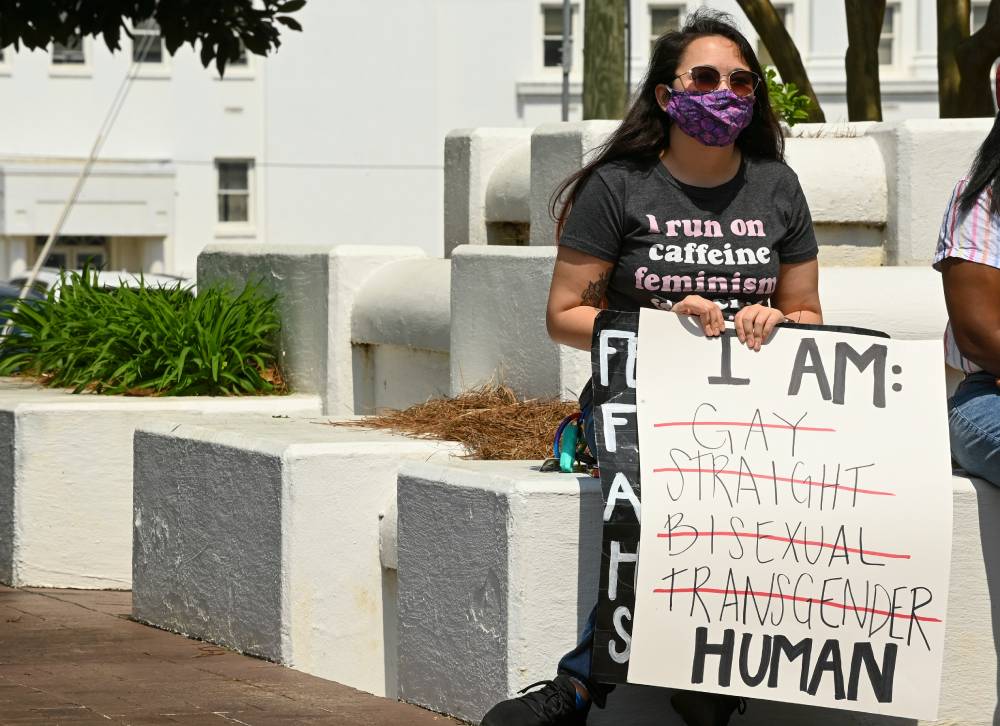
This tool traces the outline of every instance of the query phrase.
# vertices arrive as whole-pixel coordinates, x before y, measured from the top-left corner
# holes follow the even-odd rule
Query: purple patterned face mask
[[[720,147],[734,143],[740,132],[748,126],[753,116],[754,96],[739,97],[729,89],[720,89],[709,93],[697,94],[680,91],[673,91],[665,111],[684,133],[696,139],[704,145]]]

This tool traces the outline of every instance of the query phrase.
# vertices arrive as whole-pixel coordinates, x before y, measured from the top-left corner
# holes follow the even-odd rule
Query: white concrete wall
[[[454,129],[445,137],[444,152],[445,167],[444,180],[444,255],[449,258],[455,247],[466,244],[489,244],[489,221],[530,222],[530,211],[527,219],[523,213],[530,197],[530,144],[531,130],[518,128],[496,129]],[[487,196],[493,196],[492,209],[488,210]],[[508,202],[501,211],[496,209],[500,201]],[[494,219],[488,219],[488,211],[493,211]]]
[[[170,163],[153,161],[146,163],[122,163],[108,162],[95,165],[75,207],[67,219],[64,231],[65,235],[169,236],[173,229],[175,170]],[[64,200],[68,198],[79,174],[79,165],[62,163],[5,162],[0,158],[0,187],[8,188],[10,193],[0,194],[0,218],[7,221],[2,227],[5,234],[13,236],[49,235],[62,211]]]
[[[545,328],[545,309],[556,250],[555,246],[523,247],[471,245],[456,248],[451,261],[426,259],[414,248],[299,248],[278,252],[262,246],[212,248],[202,255],[200,285],[224,279],[240,285],[244,280],[264,279],[270,289],[282,292],[279,304],[283,320],[282,361],[294,389],[322,394],[326,413],[342,415],[405,407],[432,397],[459,393],[489,381],[503,381],[524,397],[547,396],[575,399],[590,376],[589,354],[552,343]],[[929,267],[820,267],[820,296],[827,323],[879,329],[897,338],[939,339],[948,321],[939,275]],[[858,215],[869,213],[872,206],[847,193]]]
[[[550,211],[550,201],[553,194],[564,179],[590,161],[611,132],[618,126],[619,122],[611,121],[588,121],[573,123],[552,123],[535,128],[531,138],[530,199],[531,220],[530,243],[534,246],[547,246],[556,244],[556,225]]]
[[[317,415],[321,406],[317,396],[175,397],[113,397],[37,388],[16,380],[0,380],[0,531],[0,581],[17,586],[129,589],[131,582],[132,435],[137,426],[157,421],[206,421],[219,416],[240,416]]]
[[[947,316],[940,274],[928,266],[918,267],[828,267],[820,269],[819,292],[824,314],[824,322],[831,325],[845,325],[875,329],[888,333],[892,338],[934,340],[941,338],[947,322]]]
[[[501,379],[523,396],[549,396],[574,399],[590,376],[589,353],[554,344],[546,333],[544,312],[556,251],[555,247],[524,248],[469,246],[456,249],[452,261],[451,389],[454,394],[491,380]],[[878,329],[895,337],[915,339],[941,339],[947,319],[939,273],[928,267],[820,267],[820,297],[826,323]]]
[[[401,698],[475,722],[491,705],[533,682],[552,677],[559,657],[575,645],[579,630],[597,598],[602,497],[598,481],[581,476],[537,473],[527,462],[456,462],[446,465],[412,463],[401,468],[398,487],[399,677]],[[998,702],[998,637],[992,624],[1000,617],[1000,538],[993,524],[1000,515],[1000,491],[985,482],[956,476],[949,483],[954,493],[952,566],[939,721],[919,722],[922,726],[989,726]],[[669,690],[620,686],[609,698],[606,710],[593,709],[587,723],[598,725],[682,726],[668,704]],[[734,723],[775,726],[842,726],[846,724],[890,726],[901,720],[851,712],[752,700],[745,716],[734,718]],[[461,527],[442,527],[442,521],[463,522]]]
[[[887,263],[894,265],[923,265],[931,260],[943,216],[955,184],[967,173],[975,153],[992,126],[993,119],[960,119],[934,120],[918,119],[898,124],[872,128],[868,131],[878,142],[886,162],[889,208],[887,236],[891,243],[887,247]]]
[[[454,250],[452,261],[451,392],[457,394],[490,381],[505,383],[524,397],[558,397],[568,400],[575,399],[590,376],[589,353],[554,344],[545,328],[545,310],[555,253],[554,246],[519,248],[495,246],[466,246]]]
[[[396,574],[382,567],[379,548],[380,520],[394,514],[396,472],[403,461],[442,461],[460,450],[451,444],[400,437],[383,432],[331,426],[324,420],[249,420],[233,417],[217,424],[191,425],[164,424],[144,427],[135,436],[134,567],[133,614],[139,620],[289,665],[294,668],[375,694],[396,696]]]
[[[401,409],[429,399],[448,395],[450,383],[450,286],[451,264],[449,260],[412,258],[388,263],[369,275],[352,306],[351,334],[354,387],[354,413],[371,413],[389,408]]]
[[[278,307],[282,322],[279,345],[282,365],[294,390],[319,394],[323,402],[323,412],[332,415],[351,415],[359,408],[359,402],[369,400],[374,394],[360,387],[366,379],[363,371],[355,375],[356,357],[352,347],[352,316],[356,297],[366,283],[384,264],[423,257],[421,249],[412,247],[374,246],[277,247],[262,245],[221,245],[207,249],[199,258],[198,286],[226,281],[239,290],[247,281],[262,281],[265,290],[278,295]]]
[[[420,463],[403,466],[398,484],[399,694],[402,699],[477,722],[491,704],[539,678],[552,678],[557,655],[572,647],[597,594],[597,565],[580,570],[581,551],[600,554],[600,481],[588,477],[531,472],[528,462],[467,462],[448,466]],[[436,532],[427,526],[436,521]]]
[[[434,398],[447,397],[450,393],[450,358],[449,353],[389,344],[376,345],[364,344],[353,344],[353,374],[355,382],[354,410],[356,414],[372,414],[390,409],[401,410]]]
[[[993,119],[909,120],[896,123],[798,125],[787,142],[787,162],[797,173],[812,214],[823,264],[864,266],[928,264],[932,257],[938,228],[953,186],[966,173],[974,153],[990,129]],[[521,223],[525,205],[530,209],[530,244],[555,245],[555,224],[550,213],[550,198],[563,180],[590,160],[616,126],[615,122],[591,121],[540,125],[531,134],[531,157],[525,165],[522,150],[510,151],[503,144],[515,143],[500,129],[457,130],[449,134],[448,147],[453,150],[446,168],[446,213],[449,253],[455,240],[466,239],[469,244],[496,244],[489,234],[489,222]],[[507,130],[519,139],[523,130]]]

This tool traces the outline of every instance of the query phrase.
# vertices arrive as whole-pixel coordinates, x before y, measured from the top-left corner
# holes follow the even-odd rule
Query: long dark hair
[[[1000,114],[998,114],[991,131],[979,149],[969,174],[969,182],[959,199],[959,207],[964,212],[968,212],[975,204],[977,200],[986,188],[990,188],[991,198],[989,209],[991,213],[1000,215]]]
[[[692,41],[703,36],[721,36],[735,43],[748,66],[761,80],[756,92],[753,117],[748,127],[741,132],[735,143],[745,155],[784,161],[784,141],[779,123],[770,103],[763,70],[751,45],[737,28],[730,14],[706,9],[700,9],[689,15],[681,30],[666,33],[656,41],[648,69],[639,91],[621,124],[601,147],[596,157],[561,183],[550,199],[550,212],[557,221],[557,235],[559,234],[579,189],[601,164],[622,159],[653,160],[668,146],[671,121],[658,104],[654,88],[660,84],[671,84],[676,75],[681,56]]]

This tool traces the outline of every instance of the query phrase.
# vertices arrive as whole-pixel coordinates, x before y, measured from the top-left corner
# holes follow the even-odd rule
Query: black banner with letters
[[[626,683],[635,601],[634,585],[640,534],[640,473],[635,380],[636,347],[638,336],[639,314],[613,311],[601,311],[595,322],[592,350],[593,413],[598,447],[597,455],[604,498],[601,568],[591,676],[598,683]]]

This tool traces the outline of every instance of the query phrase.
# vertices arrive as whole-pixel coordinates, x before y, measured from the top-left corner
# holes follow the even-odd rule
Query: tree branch
[[[787,83],[794,83],[801,93],[811,100],[808,122],[825,122],[825,117],[795,44],[770,0],[737,0],[740,6],[752,24],[773,58],[782,82]]]
[[[959,43],[954,53],[960,76],[960,81],[956,115],[960,117],[990,117],[995,115],[990,87],[989,75],[992,64],[1000,55],[1000,0],[991,0],[984,27]]]

